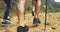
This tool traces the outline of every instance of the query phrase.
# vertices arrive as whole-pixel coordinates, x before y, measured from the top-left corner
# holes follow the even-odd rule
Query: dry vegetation
[[[46,32],[60,32],[60,13],[48,13],[47,22],[46,28]],[[44,16],[45,18],[44,13],[41,13],[40,16],[41,24],[40,25],[36,27],[31,27],[33,26],[32,21],[33,23],[33,16],[30,14],[26,14],[26,18],[25,21],[26,23],[25,24],[29,26],[29,31],[27,32],[44,32]],[[12,22],[10,23],[12,23],[11,26],[5,27],[1,27],[1,24],[0,27],[0,32],[5,32],[7,27],[8,31],[9,32],[16,32],[17,26],[18,26],[17,23],[17,16],[13,16],[11,19]],[[0,21],[0,25],[2,21],[2,20],[1,18]]]

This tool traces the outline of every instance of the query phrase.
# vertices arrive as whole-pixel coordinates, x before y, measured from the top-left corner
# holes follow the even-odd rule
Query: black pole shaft
[[[47,17],[47,0],[46,0],[46,4],[45,13],[45,29],[46,31],[46,27]]]

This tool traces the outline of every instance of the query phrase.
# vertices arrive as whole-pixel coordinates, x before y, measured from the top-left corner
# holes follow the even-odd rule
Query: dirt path
[[[47,25],[46,32],[60,32],[60,13],[49,13],[47,19],[47,24],[46,27]],[[41,13],[40,16],[41,24],[37,27],[31,27],[33,26],[32,22],[33,24],[33,16],[30,14],[26,14],[26,18],[25,22],[27,22],[25,24],[29,26],[29,31],[27,32],[44,32],[44,16],[45,18],[44,13]],[[7,28],[8,30],[8,32],[16,32],[17,26],[18,26],[17,23],[17,16],[13,16],[11,19],[12,22],[10,23],[12,23],[10,27],[2,27],[1,26],[0,24],[0,28],[0,32],[4,32],[6,29]],[[0,23],[1,25],[2,20],[0,18]]]

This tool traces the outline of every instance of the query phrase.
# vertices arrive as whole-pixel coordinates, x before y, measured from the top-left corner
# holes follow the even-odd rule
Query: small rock
[[[55,27],[50,27],[54,30],[57,28]]]

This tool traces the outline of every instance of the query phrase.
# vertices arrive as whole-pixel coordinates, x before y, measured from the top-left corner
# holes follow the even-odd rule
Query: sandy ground
[[[44,31],[44,29],[45,17],[44,13],[40,13],[40,17],[39,17],[41,21],[41,24],[40,25],[36,27],[31,27],[33,26],[32,22],[33,24],[33,16],[30,14],[26,14],[25,24],[28,26],[29,26],[29,28],[28,32],[60,32],[60,13],[48,13],[47,22],[46,27],[46,31]],[[2,27],[1,25],[2,19],[0,19],[0,32],[16,32],[18,24],[17,21],[17,16],[13,16],[11,19],[12,23],[11,21],[12,24],[10,26],[6,27]],[[6,31],[7,30],[9,31]]]

